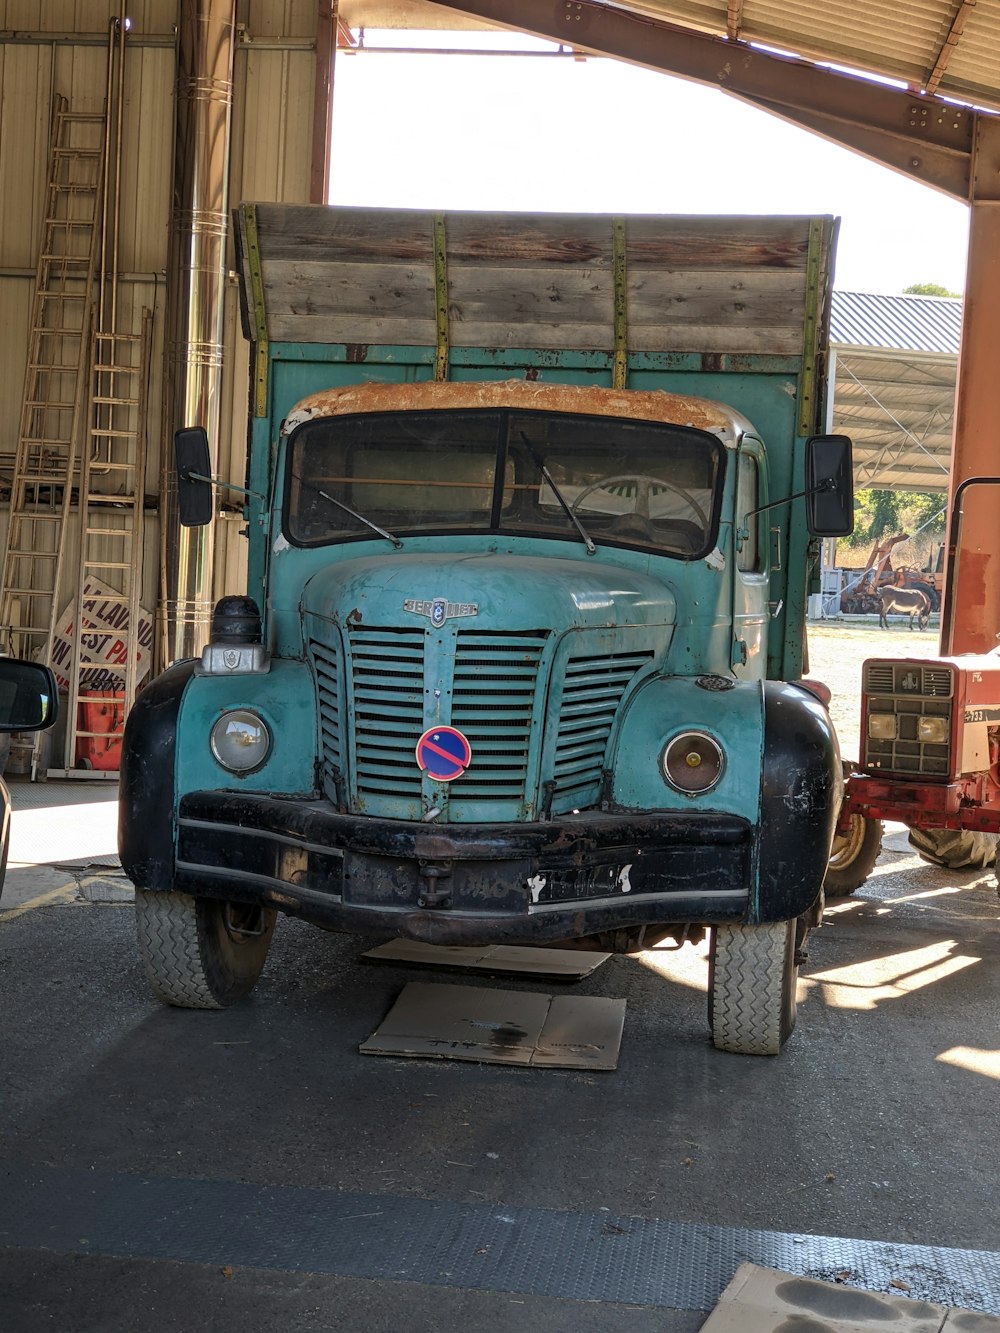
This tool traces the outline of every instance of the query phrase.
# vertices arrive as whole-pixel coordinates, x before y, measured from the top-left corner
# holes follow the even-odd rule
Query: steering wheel
[[[690,508],[704,529],[708,528],[708,518],[698,501],[682,487],[658,477],[647,474],[620,474],[597,481],[584,488],[576,497],[570,507],[574,514],[585,499],[596,491],[630,484],[636,487],[635,506],[631,513],[648,521],[650,517],[649,504],[651,490],[655,488],[671,492],[679,496]],[[629,515],[616,515],[621,519]]]

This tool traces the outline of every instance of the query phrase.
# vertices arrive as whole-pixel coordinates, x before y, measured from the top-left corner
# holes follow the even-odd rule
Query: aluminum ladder
[[[80,537],[75,599],[66,623],[57,626],[57,670],[68,679],[67,722],[63,768],[49,768],[48,776],[115,778],[125,718],[134,701],[139,682],[151,661],[153,625],[141,606],[147,408],[152,316],[148,310],[142,311],[140,332],[94,331],[87,437],[80,468]]]
[[[14,461],[9,521],[0,570],[0,653],[48,661],[58,600],[66,524],[71,502],[86,391],[93,291],[100,224],[100,203],[105,115],[70,112],[67,100],[60,96],[54,102],[49,175],[31,319],[19,433]]]

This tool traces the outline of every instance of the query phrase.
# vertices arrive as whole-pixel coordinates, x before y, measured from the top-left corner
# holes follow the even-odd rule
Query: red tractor
[[[955,868],[980,868],[994,861],[1000,813],[1000,650],[988,654],[928,659],[869,659],[863,665],[860,761],[847,775],[845,796],[826,880],[827,897],[849,895],[865,881],[879,855],[883,820],[899,821],[909,826],[911,843],[926,859]]]
[[[859,764],[845,764],[845,795],[825,883],[827,898],[850,894],[866,880],[879,854],[884,820],[898,821],[908,825],[910,842],[926,860],[955,869],[980,869],[995,862],[1000,824],[1000,650],[983,653],[924,659],[872,658],[863,663]],[[953,544],[943,606],[942,642],[949,642],[953,616],[954,560],[961,528],[963,494],[968,486],[1000,484],[1000,478],[970,478],[957,489],[950,529]]]

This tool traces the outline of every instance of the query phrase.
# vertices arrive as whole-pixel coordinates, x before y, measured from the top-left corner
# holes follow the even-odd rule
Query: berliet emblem
[[[439,627],[451,618],[474,616],[478,615],[478,603],[463,603],[451,602],[444,598],[435,598],[430,600],[408,599],[403,602],[403,611],[429,617],[433,626]]]

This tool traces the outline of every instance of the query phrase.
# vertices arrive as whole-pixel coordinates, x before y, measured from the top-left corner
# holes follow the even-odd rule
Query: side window
[[[759,507],[762,502],[760,495],[759,461],[754,454],[741,450],[738,457],[737,500],[737,523],[743,525],[746,515]],[[737,568],[743,572],[759,573],[762,568],[760,545],[760,515],[755,514],[748,521],[749,535],[743,542],[737,554]]]

